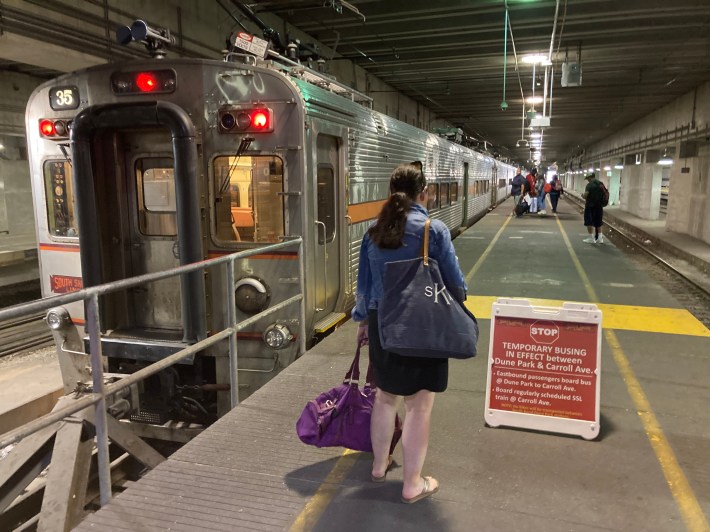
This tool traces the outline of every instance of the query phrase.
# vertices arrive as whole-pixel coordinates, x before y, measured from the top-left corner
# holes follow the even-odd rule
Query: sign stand
[[[492,313],[485,411],[485,422],[492,427],[507,426],[576,435],[588,440],[596,439],[600,430],[601,313],[595,304],[564,303],[562,307],[533,307],[528,300],[499,298],[493,305]]]

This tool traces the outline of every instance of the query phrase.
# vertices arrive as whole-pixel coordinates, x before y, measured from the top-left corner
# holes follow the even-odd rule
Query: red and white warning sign
[[[266,55],[268,43],[266,40],[257,37],[245,32],[238,32],[236,35],[234,45],[238,48],[263,59]]]
[[[492,314],[485,416],[486,423],[491,426],[511,426],[577,435],[591,440],[599,434],[600,408],[601,325],[602,313],[594,304],[564,303],[562,307],[533,307],[527,300],[499,299],[493,306]]]

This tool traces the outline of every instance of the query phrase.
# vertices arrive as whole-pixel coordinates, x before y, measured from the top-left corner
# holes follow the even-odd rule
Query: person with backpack
[[[583,241],[587,243],[603,244],[604,240],[602,232],[603,214],[603,207],[608,205],[608,191],[605,186],[600,180],[596,179],[595,173],[592,172],[584,177],[588,180],[583,197],[585,199],[584,222],[590,236]],[[594,236],[592,236],[592,228],[594,228]]]
[[[557,174],[555,174],[550,185],[550,189],[549,193],[552,209],[552,213],[555,214],[557,213],[557,207],[560,195],[563,193],[563,189],[561,181],[559,179]]]

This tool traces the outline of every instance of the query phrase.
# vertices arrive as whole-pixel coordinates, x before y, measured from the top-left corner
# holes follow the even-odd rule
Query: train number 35
[[[74,104],[74,95],[71,89],[65,90],[57,90],[55,93],[56,100],[55,103],[57,107],[63,107],[70,106]]]

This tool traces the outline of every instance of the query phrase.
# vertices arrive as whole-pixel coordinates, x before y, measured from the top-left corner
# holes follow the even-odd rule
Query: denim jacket
[[[425,208],[415,203],[411,207],[407,217],[403,245],[396,249],[382,249],[375,245],[366,233],[363,239],[360,252],[356,299],[356,304],[352,311],[353,321],[365,321],[369,309],[377,309],[384,292],[383,283],[385,263],[415,258],[420,255],[424,231],[424,225],[429,215]],[[440,220],[432,220],[430,227],[429,256],[437,261],[444,283],[451,294],[460,302],[466,298],[466,286],[463,274],[459,266],[448,228]]]

